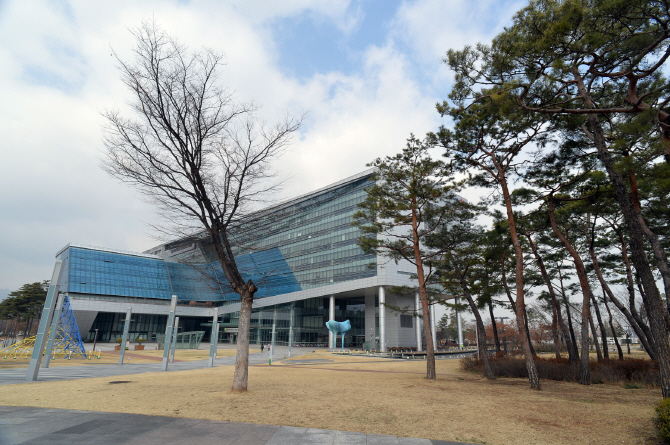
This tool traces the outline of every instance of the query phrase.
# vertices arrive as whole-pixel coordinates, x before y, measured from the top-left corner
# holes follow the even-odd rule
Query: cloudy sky
[[[526,2],[489,0],[347,1],[312,0],[171,1],[0,1],[0,253],[0,290],[14,290],[24,283],[50,279],[55,253],[69,241],[140,252],[157,244],[148,224],[157,221],[152,208],[128,187],[107,176],[101,169],[103,110],[123,107],[129,97],[120,81],[112,50],[127,60],[134,41],[128,29],[139,26],[143,20],[153,20],[190,48],[209,47],[226,54],[221,80],[242,101],[253,101],[262,106],[260,115],[270,123],[285,112],[307,113],[307,121],[278,167],[293,178],[282,194],[286,198],[305,193],[362,171],[371,159],[400,152],[409,133],[422,135],[443,123],[433,105],[447,96],[452,75],[440,60],[448,49],[490,40]]]

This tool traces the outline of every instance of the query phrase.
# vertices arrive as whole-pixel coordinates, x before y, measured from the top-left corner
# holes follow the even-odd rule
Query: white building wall
[[[415,328],[415,324],[420,320],[416,317],[412,317],[412,327],[408,328],[404,327],[400,327],[400,317],[397,317],[398,321],[398,341],[397,346],[402,347],[416,347],[417,345]],[[403,308],[414,309],[414,295],[402,296],[398,297],[398,307]]]
[[[73,310],[73,314],[76,320],[80,335],[84,339],[85,339],[99,311],[89,311]]]
[[[397,296],[388,292],[387,289],[386,300],[387,305],[386,310],[386,344],[387,348],[397,346],[398,339],[399,317],[397,312],[389,307],[397,306]]]

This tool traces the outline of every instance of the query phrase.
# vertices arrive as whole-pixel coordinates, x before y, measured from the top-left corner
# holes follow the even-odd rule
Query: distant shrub
[[[627,359],[622,361],[616,360],[611,360],[600,362],[590,362],[592,384],[606,383],[634,383],[644,385],[660,386],[660,375],[657,361],[638,359]],[[535,362],[539,377],[543,379],[562,381],[579,381],[579,365],[572,366],[567,358],[536,358]],[[495,377],[528,378],[524,357],[501,357],[490,357],[490,361]],[[461,360],[461,368],[465,371],[483,373],[483,362],[479,359],[473,357]]]
[[[655,410],[657,416],[655,420],[656,425],[659,431],[659,435],[665,444],[670,444],[670,399],[663,399],[656,405]]]

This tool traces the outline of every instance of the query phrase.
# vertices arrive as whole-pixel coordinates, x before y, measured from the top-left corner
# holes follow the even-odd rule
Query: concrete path
[[[122,445],[323,445],[467,445],[462,443],[340,431],[230,422],[113,413],[0,406],[0,445]]]
[[[161,372],[161,362],[136,364],[131,361],[122,365],[115,364],[103,365],[96,365],[68,366],[44,368],[40,368],[37,381],[52,381],[71,380],[84,378],[105,377],[138,374],[150,372]],[[0,385],[26,383],[27,368],[15,368],[13,369],[0,369]],[[196,361],[181,361],[168,364],[168,372],[207,368],[209,360],[198,360]],[[265,353],[249,353],[249,365],[268,364],[269,354]],[[214,366],[232,366],[235,362],[235,356],[217,358]],[[276,362],[288,357],[288,348],[283,348],[287,351],[278,350],[273,357]],[[294,347],[291,353],[292,358],[308,352],[312,352],[312,349],[304,348],[296,352]]]

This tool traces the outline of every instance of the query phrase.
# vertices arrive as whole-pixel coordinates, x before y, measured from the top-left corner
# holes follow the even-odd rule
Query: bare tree
[[[231,289],[241,297],[236,363],[232,389],[245,392],[248,382],[248,356],[251,310],[258,283],[244,279],[236,263],[231,229],[243,227],[245,219],[261,197],[279,185],[270,164],[284,151],[292,136],[300,127],[301,121],[287,116],[272,128],[267,128],[254,117],[255,106],[235,101],[231,93],[218,86],[218,71],[222,63],[222,56],[209,48],[191,52],[154,23],[147,22],[132,32],[136,40],[133,60],[125,61],[116,55],[123,81],[132,93],[130,105],[134,113],[131,118],[124,117],[117,111],[104,112],[107,122],[105,134],[106,155],[102,167],[111,175],[134,186],[158,207],[168,223],[161,226],[181,232],[203,232],[209,241]]]

